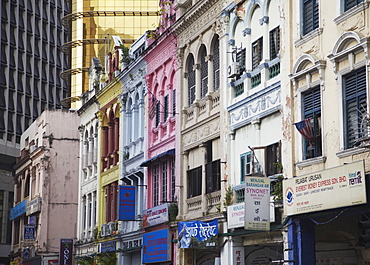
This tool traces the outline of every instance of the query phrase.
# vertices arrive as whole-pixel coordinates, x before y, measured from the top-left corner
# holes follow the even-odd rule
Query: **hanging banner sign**
[[[119,186],[119,195],[118,216],[118,220],[123,221],[136,220],[136,186]]]
[[[270,179],[266,177],[245,177],[245,219],[244,228],[247,230],[257,230],[270,231]]]
[[[164,223],[169,221],[168,209],[169,203],[165,203],[149,209],[143,211],[143,227],[148,227]]]
[[[283,181],[284,210],[286,215],[292,215],[318,211],[367,203],[366,195],[365,174],[363,161],[356,162],[301,176],[288,179]]]
[[[162,230],[156,231],[143,234],[143,248],[142,263],[146,264],[149,263],[155,263],[162,262],[171,261],[171,234],[168,228]]]
[[[215,221],[209,222],[194,221],[182,222],[178,222],[178,248],[191,248],[202,249],[207,248],[214,247],[218,245],[218,219],[213,220]]]

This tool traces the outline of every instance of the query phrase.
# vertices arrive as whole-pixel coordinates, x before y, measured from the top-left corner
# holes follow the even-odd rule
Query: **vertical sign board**
[[[28,246],[29,245],[33,245],[35,240],[35,225],[33,224],[28,224],[24,225],[24,233],[23,237],[24,241],[24,245]]]
[[[287,216],[299,214],[338,208],[362,204],[367,202],[366,194],[365,173],[364,161],[359,161],[332,168],[297,177],[291,178],[283,181],[284,201],[284,211]]]
[[[246,177],[245,180],[245,230],[257,230],[270,231],[270,179],[266,177],[255,177]]]
[[[136,201],[136,186],[119,186],[119,194],[118,215],[118,220],[124,221],[135,220],[136,218],[136,207],[135,209]]]
[[[59,265],[72,265],[73,244],[73,239],[61,239],[60,242],[60,248],[59,261]]]
[[[244,247],[233,247],[233,264],[236,265],[245,265],[245,264]]]
[[[143,234],[143,244],[142,263],[146,264],[147,263],[155,263],[162,262],[171,261],[171,234],[169,229],[160,230]]]

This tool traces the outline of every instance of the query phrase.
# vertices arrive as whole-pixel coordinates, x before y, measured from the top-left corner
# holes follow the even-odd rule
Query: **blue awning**
[[[171,156],[175,155],[175,149],[171,149],[167,151],[157,155],[147,160],[142,163],[141,164],[140,166],[144,167],[148,167],[151,163],[152,162],[162,157],[167,156]]]

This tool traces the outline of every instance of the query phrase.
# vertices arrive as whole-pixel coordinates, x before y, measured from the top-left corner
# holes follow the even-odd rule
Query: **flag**
[[[298,130],[305,140],[309,141],[311,144],[315,138],[314,131],[313,133],[313,128],[310,117],[299,122],[293,124],[295,125],[297,130]]]

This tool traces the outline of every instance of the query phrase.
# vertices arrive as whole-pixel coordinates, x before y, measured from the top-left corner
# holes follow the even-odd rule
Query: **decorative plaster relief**
[[[197,11],[203,11],[203,13],[198,17],[194,16],[185,20],[184,24],[188,25],[185,27],[183,32],[179,34],[179,41],[180,47],[184,46],[188,40],[191,40],[198,36],[198,35],[202,33],[202,29],[203,29],[208,25],[215,22],[218,17],[219,14],[222,10],[222,1],[218,1],[218,2],[212,5],[207,10],[207,6],[205,6],[204,11],[201,9]],[[191,26],[187,26],[190,25],[191,23]]]
[[[183,150],[189,149],[193,146],[199,145],[200,144],[208,140],[208,138],[214,135],[219,135],[220,131],[220,122],[219,118],[216,119],[211,121],[184,134],[183,137],[183,144],[184,142]]]
[[[236,128],[250,122],[255,119],[261,118],[270,114],[281,106],[281,91],[279,86],[279,89],[275,89],[268,91],[260,96],[259,97],[255,97],[250,100],[247,99],[244,104],[240,104],[238,107],[234,108],[230,107],[231,109],[229,112],[230,128]]]

